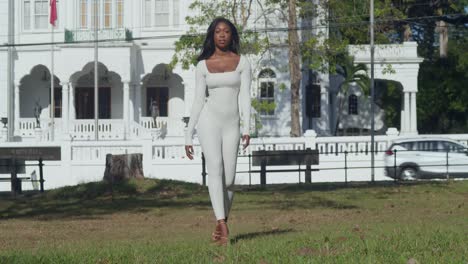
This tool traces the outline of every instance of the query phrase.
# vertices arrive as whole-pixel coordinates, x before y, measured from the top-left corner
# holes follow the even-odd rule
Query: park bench
[[[252,154],[252,166],[260,166],[260,170],[250,170],[250,172],[260,173],[260,185],[266,185],[266,172],[298,172],[305,171],[305,183],[311,183],[312,179],[312,171],[318,171],[318,169],[312,169],[312,165],[319,165],[319,155],[318,150],[308,148],[304,150],[283,150],[265,151],[267,150],[253,151]],[[289,165],[298,165],[298,169],[267,169],[267,166],[287,166]],[[299,167],[304,164],[306,167],[304,170]],[[300,177],[299,180],[300,183]]]

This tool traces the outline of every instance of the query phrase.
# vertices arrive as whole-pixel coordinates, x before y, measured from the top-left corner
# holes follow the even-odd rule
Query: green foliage
[[[273,111],[276,109],[276,105],[277,106],[275,102],[262,101],[256,98],[252,98],[251,103],[252,107],[256,110],[255,119],[255,127],[256,129],[255,136],[258,136],[257,131],[261,129],[263,126],[261,121],[261,117],[260,113]]]
[[[420,88],[418,94],[418,128],[421,133],[466,133],[468,130],[468,89],[465,88],[468,81],[467,71],[459,71],[457,67],[464,67],[457,63],[457,57],[449,53],[448,59],[439,59],[432,62],[426,61],[421,64],[419,76]]]
[[[398,83],[393,81],[380,81],[376,83],[376,103],[380,108],[384,110],[385,116],[384,122],[387,127],[400,127],[400,118],[401,104],[403,93],[401,86],[402,85]]]

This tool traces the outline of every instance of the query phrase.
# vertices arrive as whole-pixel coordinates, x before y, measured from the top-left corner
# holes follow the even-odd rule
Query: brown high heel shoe
[[[220,225],[218,223],[215,228],[215,230],[211,235],[211,240],[212,242],[216,242],[220,239],[219,238],[221,235]]]
[[[221,235],[220,225],[218,223],[215,228],[215,230],[211,235],[211,240],[212,242],[216,242],[220,239],[219,238]],[[228,217],[227,219],[227,216],[224,220],[227,225],[227,223]],[[228,233],[227,233],[229,236],[229,230],[228,228]]]
[[[221,246],[225,246],[228,244],[228,240],[229,230],[225,220],[223,219],[217,221],[219,226],[220,234],[216,243]]]

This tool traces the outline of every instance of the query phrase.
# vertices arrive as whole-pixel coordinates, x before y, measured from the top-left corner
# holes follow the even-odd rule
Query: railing
[[[71,146],[71,161],[96,161],[101,163],[104,161],[107,154],[114,154],[112,155],[135,153],[142,153],[142,145],[133,143],[131,144],[125,143],[125,144],[113,142],[100,142],[98,146],[96,143],[80,142],[73,142]]]
[[[346,151],[354,153],[354,155],[362,154],[366,155],[370,155],[371,147],[371,141],[369,136],[344,136],[342,137],[319,137],[315,140],[317,141],[316,146],[320,154],[331,155],[340,155]],[[389,138],[388,136],[376,136],[375,141],[374,150],[378,152],[386,150],[388,146]]]
[[[150,129],[159,128],[162,130],[164,135],[169,135],[166,133],[170,133],[169,136],[183,136],[184,134],[184,130],[185,124],[182,120],[181,118],[159,117],[156,118],[156,124],[154,121],[152,117],[141,117],[140,121],[140,125],[144,128],[150,130]]]
[[[19,128],[20,134],[22,137],[27,136],[25,137],[29,136],[31,137],[35,136],[36,120],[35,118],[21,118],[19,122]],[[44,123],[42,120],[41,122],[41,126],[42,128]]]
[[[300,150],[305,149],[306,144],[314,145],[321,155],[325,157],[340,156],[342,159],[346,151],[349,156],[370,157],[371,153],[371,147],[370,136],[345,136],[341,137],[315,137],[311,138],[307,137],[288,138],[284,137],[266,138],[251,138],[249,147],[244,151],[241,143],[239,146],[238,155],[250,155],[252,151],[265,150]],[[160,142],[153,144],[153,159],[175,159],[185,156],[184,144],[181,140],[176,142]],[[375,144],[374,151],[377,153],[382,153],[389,147],[389,143],[396,137],[383,136],[375,136]],[[421,135],[418,137],[441,137],[450,138],[457,141],[468,147],[468,134],[454,134],[452,135]],[[194,142],[194,151],[196,156],[201,155],[201,147],[196,139]]]
[[[98,29],[98,40],[122,40],[131,41],[133,38],[131,30],[123,28],[113,28],[109,29]],[[68,43],[84,41],[90,41],[95,39],[95,33],[93,29],[71,30],[65,29],[65,42]]]
[[[51,140],[51,126],[50,119],[40,119],[40,128],[37,128],[36,119],[34,118],[21,118],[19,121],[19,135],[24,139],[33,138],[37,141],[47,141]],[[62,123],[60,118],[55,118],[54,121],[55,127],[54,125],[55,135],[62,132]]]
[[[122,119],[116,119],[106,120],[100,119],[98,126],[98,131],[99,139],[108,140],[120,140],[124,138],[124,123]],[[70,132],[73,139],[84,140],[94,140],[95,136],[95,125],[94,120],[74,120],[72,123],[71,130]]]

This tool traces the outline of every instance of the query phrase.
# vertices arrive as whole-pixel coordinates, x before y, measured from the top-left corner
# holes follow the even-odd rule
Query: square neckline
[[[238,68],[240,67],[241,61],[243,57],[241,53],[239,56],[240,57],[236,67],[233,71],[221,72],[213,72],[215,73],[210,72],[208,68],[206,63],[206,59],[202,60],[204,61],[204,65],[207,72],[207,73],[211,74],[215,74],[232,73],[237,72]]]

